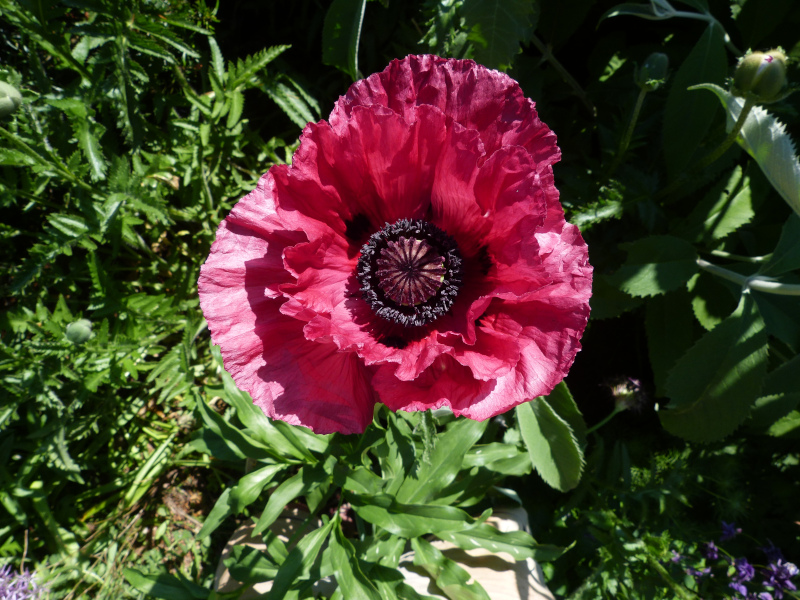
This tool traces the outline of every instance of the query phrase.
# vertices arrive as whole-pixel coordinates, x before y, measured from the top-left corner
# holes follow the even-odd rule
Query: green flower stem
[[[796,284],[785,284],[755,275],[749,277],[718,266],[698,258],[697,263],[700,268],[729,281],[739,284],[744,288],[772,294],[790,296],[800,296],[800,285]]]
[[[735,124],[724,141],[718,146],[716,150],[699,161],[694,169],[698,171],[703,169],[721,157],[736,140],[750,112],[755,104],[755,102],[751,96],[747,96],[745,103]]]
[[[720,250],[711,250],[709,253],[714,256],[731,260],[750,263],[761,263],[769,261],[772,257],[772,254],[769,254],[761,256],[751,257],[727,252]]]
[[[699,597],[689,590],[675,582],[664,567],[654,557],[647,553],[645,557],[649,566],[657,573],[671,590],[680,598],[684,600],[697,600]]]
[[[624,408],[615,407],[613,411],[597,424],[587,430],[586,435],[591,434],[605,425],[610,421],[618,414],[624,411]]]
[[[531,39],[532,42],[542,54],[544,59],[550,63],[567,83],[571,86],[584,105],[589,110],[593,117],[597,114],[596,108],[586,94],[579,84],[559,61],[554,56],[550,48],[543,43],[535,34],[532,34]]]
[[[630,143],[641,109],[643,102],[648,90],[642,88],[639,94],[627,129],[621,141],[617,152],[613,162],[609,170],[609,176],[613,174],[618,167]]]
[[[695,178],[704,169],[723,155],[732,145],[736,140],[749,114],[755,103],[751,97],[747,97],[745,103],[735,124],[723,142],[712,152],[700,160],[686,173],[676,179],[668,186],[655,194],[654,199],[657,201],[680,189],[685,183]]]

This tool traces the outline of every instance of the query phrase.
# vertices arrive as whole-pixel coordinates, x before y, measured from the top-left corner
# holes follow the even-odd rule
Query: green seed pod
[[[651,54],[637,71],[635,75],[636,84],[642,89],[648,92],[655,90],[663,84],[667,77],[669,62],[668,55],[657,52]]]
[[[0,119],[10,115],[20,107],[22,103],[22,97],[19,91],[10,85],[4,82],[0,82]]]
[[[86,319],[81,319],[68,325],[65,334],[68,340],[74,344],[81,345],[90,339],[92,335],[92,322]]]
[[[739,96],[753,95],[758,101],[768,102],[776,98],[786,83],[786,56],[779,48],[765,52],[753,52],[741,58],[734,74],[733,94]]]

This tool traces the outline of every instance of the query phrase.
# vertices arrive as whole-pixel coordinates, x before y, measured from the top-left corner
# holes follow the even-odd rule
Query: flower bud
[[[738,96],[753,95],[758,101],[767,102],[776,98],[786,82],[786,56],[779,48],[765,52],[753,52],[741,58],[734,74],[734,80],[733,93]]]
[[[667,77],[669,62],[668,55],[657,52],[650,54],[635,75],[636,84],[642,89],[649,92],[655,90],[663,84]]]
[[[4,82],[0,82],[0,118],[3,118],[11,114],[19,108],[22,103],[22,97],[19,91],[10,85]]]
[[[92,335],[92,322],[86,319],[81,319],[68,325],[65,334],[67,339],[75,345],[81,345],[90,339]]]

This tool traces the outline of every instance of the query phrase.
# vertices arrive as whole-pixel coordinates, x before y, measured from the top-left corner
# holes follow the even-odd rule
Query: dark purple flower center
[[[426,221],[402,219],[373,234],[362,248],[357,268],[357,272],[363,298],[368,302],[375,313],[382,318],[406,326],[421,326],[431,322],[448,312],[457,296],[463,273],[463,262],[456,242],[441,229]]]

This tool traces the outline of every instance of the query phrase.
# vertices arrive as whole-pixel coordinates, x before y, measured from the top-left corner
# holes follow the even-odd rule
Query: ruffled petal
[[[255,402],[268,416],[308,427],[318,433],[344,432],[353,433],[362,431],[371,422],[375,398],[369,382],[372,374],[356,355],[339,353],[335,345],[307,341],[303,335],[303,322],[280,314],[283,295],[279,288],[295,279],[284,267],[283,255],[305,241],[305,234],[284,229],[274,209],[271,176],[266,175],[257,188],[241,200],[219,227],[216,240],[198,281],[201,307],[207,320],[213,342],[220,346],[225,366],[238,386],[251,394]]]
[[[541,166],[550,165],[559,160],[560,154],[554,133],[539,119],[533,102],[525,97],[517,82],[501,72],[488,69],[470,60],[450,60],[430,55],[412,56],[392,61],[385,70],[353,84],[345,95],[339,99],[329,120],[333,123],[348,119],[355,106],[381,105],[401,115],[408,121],[413,121],[417,105],[433,105],[465,127],[479,131],[489,155],[502,146],[513,145],[523,146]]]

